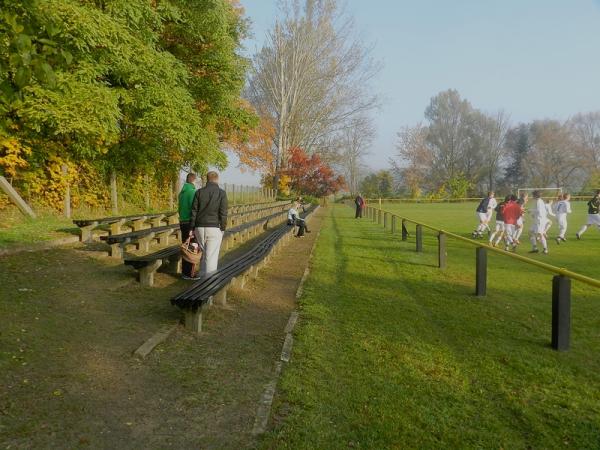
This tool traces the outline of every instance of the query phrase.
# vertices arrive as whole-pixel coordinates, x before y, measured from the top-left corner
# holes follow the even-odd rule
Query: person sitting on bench
[[[301,207],[300,203],[295,202],[288,212],[288,226],[298,226],[298,231],[295,237],[304,237],[304,233],[310,233],[307,227],[305,219],[300,218],[298,211]]]

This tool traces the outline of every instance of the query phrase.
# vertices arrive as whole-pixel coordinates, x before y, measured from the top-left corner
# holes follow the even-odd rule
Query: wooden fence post
[[[383,225],[384,229],[387,229],[388,223],[388,214],[389,213],[385,212],[383,214]]]
[[[487,249],[483,247],[476,247],[476,288],[475,292],[476,296],[485,296],[487,289]]]
[[[416,252],[422,252],[423,250],[423,230],[422,225],[416,225]]]
[[[402,232],[402,241],[406,241],[408,237],[408,232],[406,228],[406,220],[404,219],[403,218],[401,222]]]
[[[68,168],[67,164],[62,164],[61,168],[63,177],[67,180],[65,188],[64,205],[64,213],[65,217],[70,218],[71,216],[71,195],[70,184],[68,180]]]
[[[447,266],[447,260],[446,243],[447,237],[445,233],[440,232],[438,235],[438,267],[441,269],[445,269]]]
[[[571,282],[570,278],[560,275],[555,275],[552,281],[552,339],[551,344],[553,349],[560,351],[565,351],[569,349],[570,343],[571,289]]]
[[[391,220],[391,232],[394,233],[396,232],[397,224],[397,217],[394,215],[392,215]]]

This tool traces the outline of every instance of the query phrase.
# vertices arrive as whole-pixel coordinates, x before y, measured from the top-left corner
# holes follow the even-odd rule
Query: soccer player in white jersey
[[[576,235],[577,239],[581,239],[581,235],[591,226],[596,225],[600,230],[600,190],[598,190],[595,195],[588,203],[588,217],[586,225],[583,226]]]
[[[507,195],[505,199],[497,205],[495,209],[496,213],[496,219],[495,230],[491,234],[489,238],[489,245],[496,247],[500,242],[504,236],[505,232],[505,226],[503,212],[505,205],[510,201],[510,195]],[[497,235],[497,239],[495,239]]]
[[[530,210],[530,214],[532,218],[532,224],[530,228],[530,233],[529,237],[532,245],[532,249],[529,253],[539,253],[537,245],[538,238],[542,245],[544,254],[548,254],[547,242],[545,234],[548,218],[548,211],[545,203],[541,197],[541,193],[538,191],[533,191],[534,205]]]
[[[566,241],[565,235],[567,230],[567,215],[571,213],[570,199],[571,197],[569,193],[565,193],[560,201],[557,202],[556,207],[556,215],[558,223],[559,229],[559,233],[556,239],[557,244],[559,244]]]
[[[489,227],[489,223],[492,217],[494,211],[497,205],[497,201],[494,197],[494,192],[490,191],[484,199],[482,199],[476,210],[476,213],[479,221],[478,225],[472,234],[473,237],[482,237],[484,231],[487,229],[488,233],[492,233]]]
[[[548,203],[545,203],[547,215],[547,220],[544,232],[545,237],[547,238],[549,229],[550,229],[552,225],[552,220],[551,222],[550,217],[556,217],[555,211],[556,209],[556,204],[551,200],[549,200]]]

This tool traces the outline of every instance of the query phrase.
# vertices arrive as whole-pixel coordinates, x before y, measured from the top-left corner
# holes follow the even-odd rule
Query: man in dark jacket
[[[355,217],[356,218],[362,218],[362,214],[364,206],[364,200],[360,193],[359,193],[355,199],[356,212]]]
[[[196,191],[196,187],[194,183],[196,180],[196,175],[193,173],[189,173],[186,178],[186,182],[182,188],[178,198],[179,214],[179,221],[182,239],[186,240],[192,228],[190,223],[192,206]],[[184,279],[193,279],[196,275],[193,271],[194,265],[182,258],[182,275]]]
[[[217,172],[212,171],[207,173],[207,185],[196,192],[192,205],[190,221],[193,230],[189,233],[194,233],[197,241],[203,253],[201,265],[201,270],[203,275],[209,275],[213,273],[217,270],[218,260],[222,238],[227,224],[227,210],[228,206],[227,197],[225,191],[219,187],[218,182],[219,177]]]

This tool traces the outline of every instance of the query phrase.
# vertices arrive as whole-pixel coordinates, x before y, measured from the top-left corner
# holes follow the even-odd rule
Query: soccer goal
[[[519,198],[526,193],[531,197],[532,193],[535,191],[540,191],[542,194],[542,198],[547,199],[556,200],[557,196],[563,193],[563,187],[553,188],[520,188],[516,191]]]

